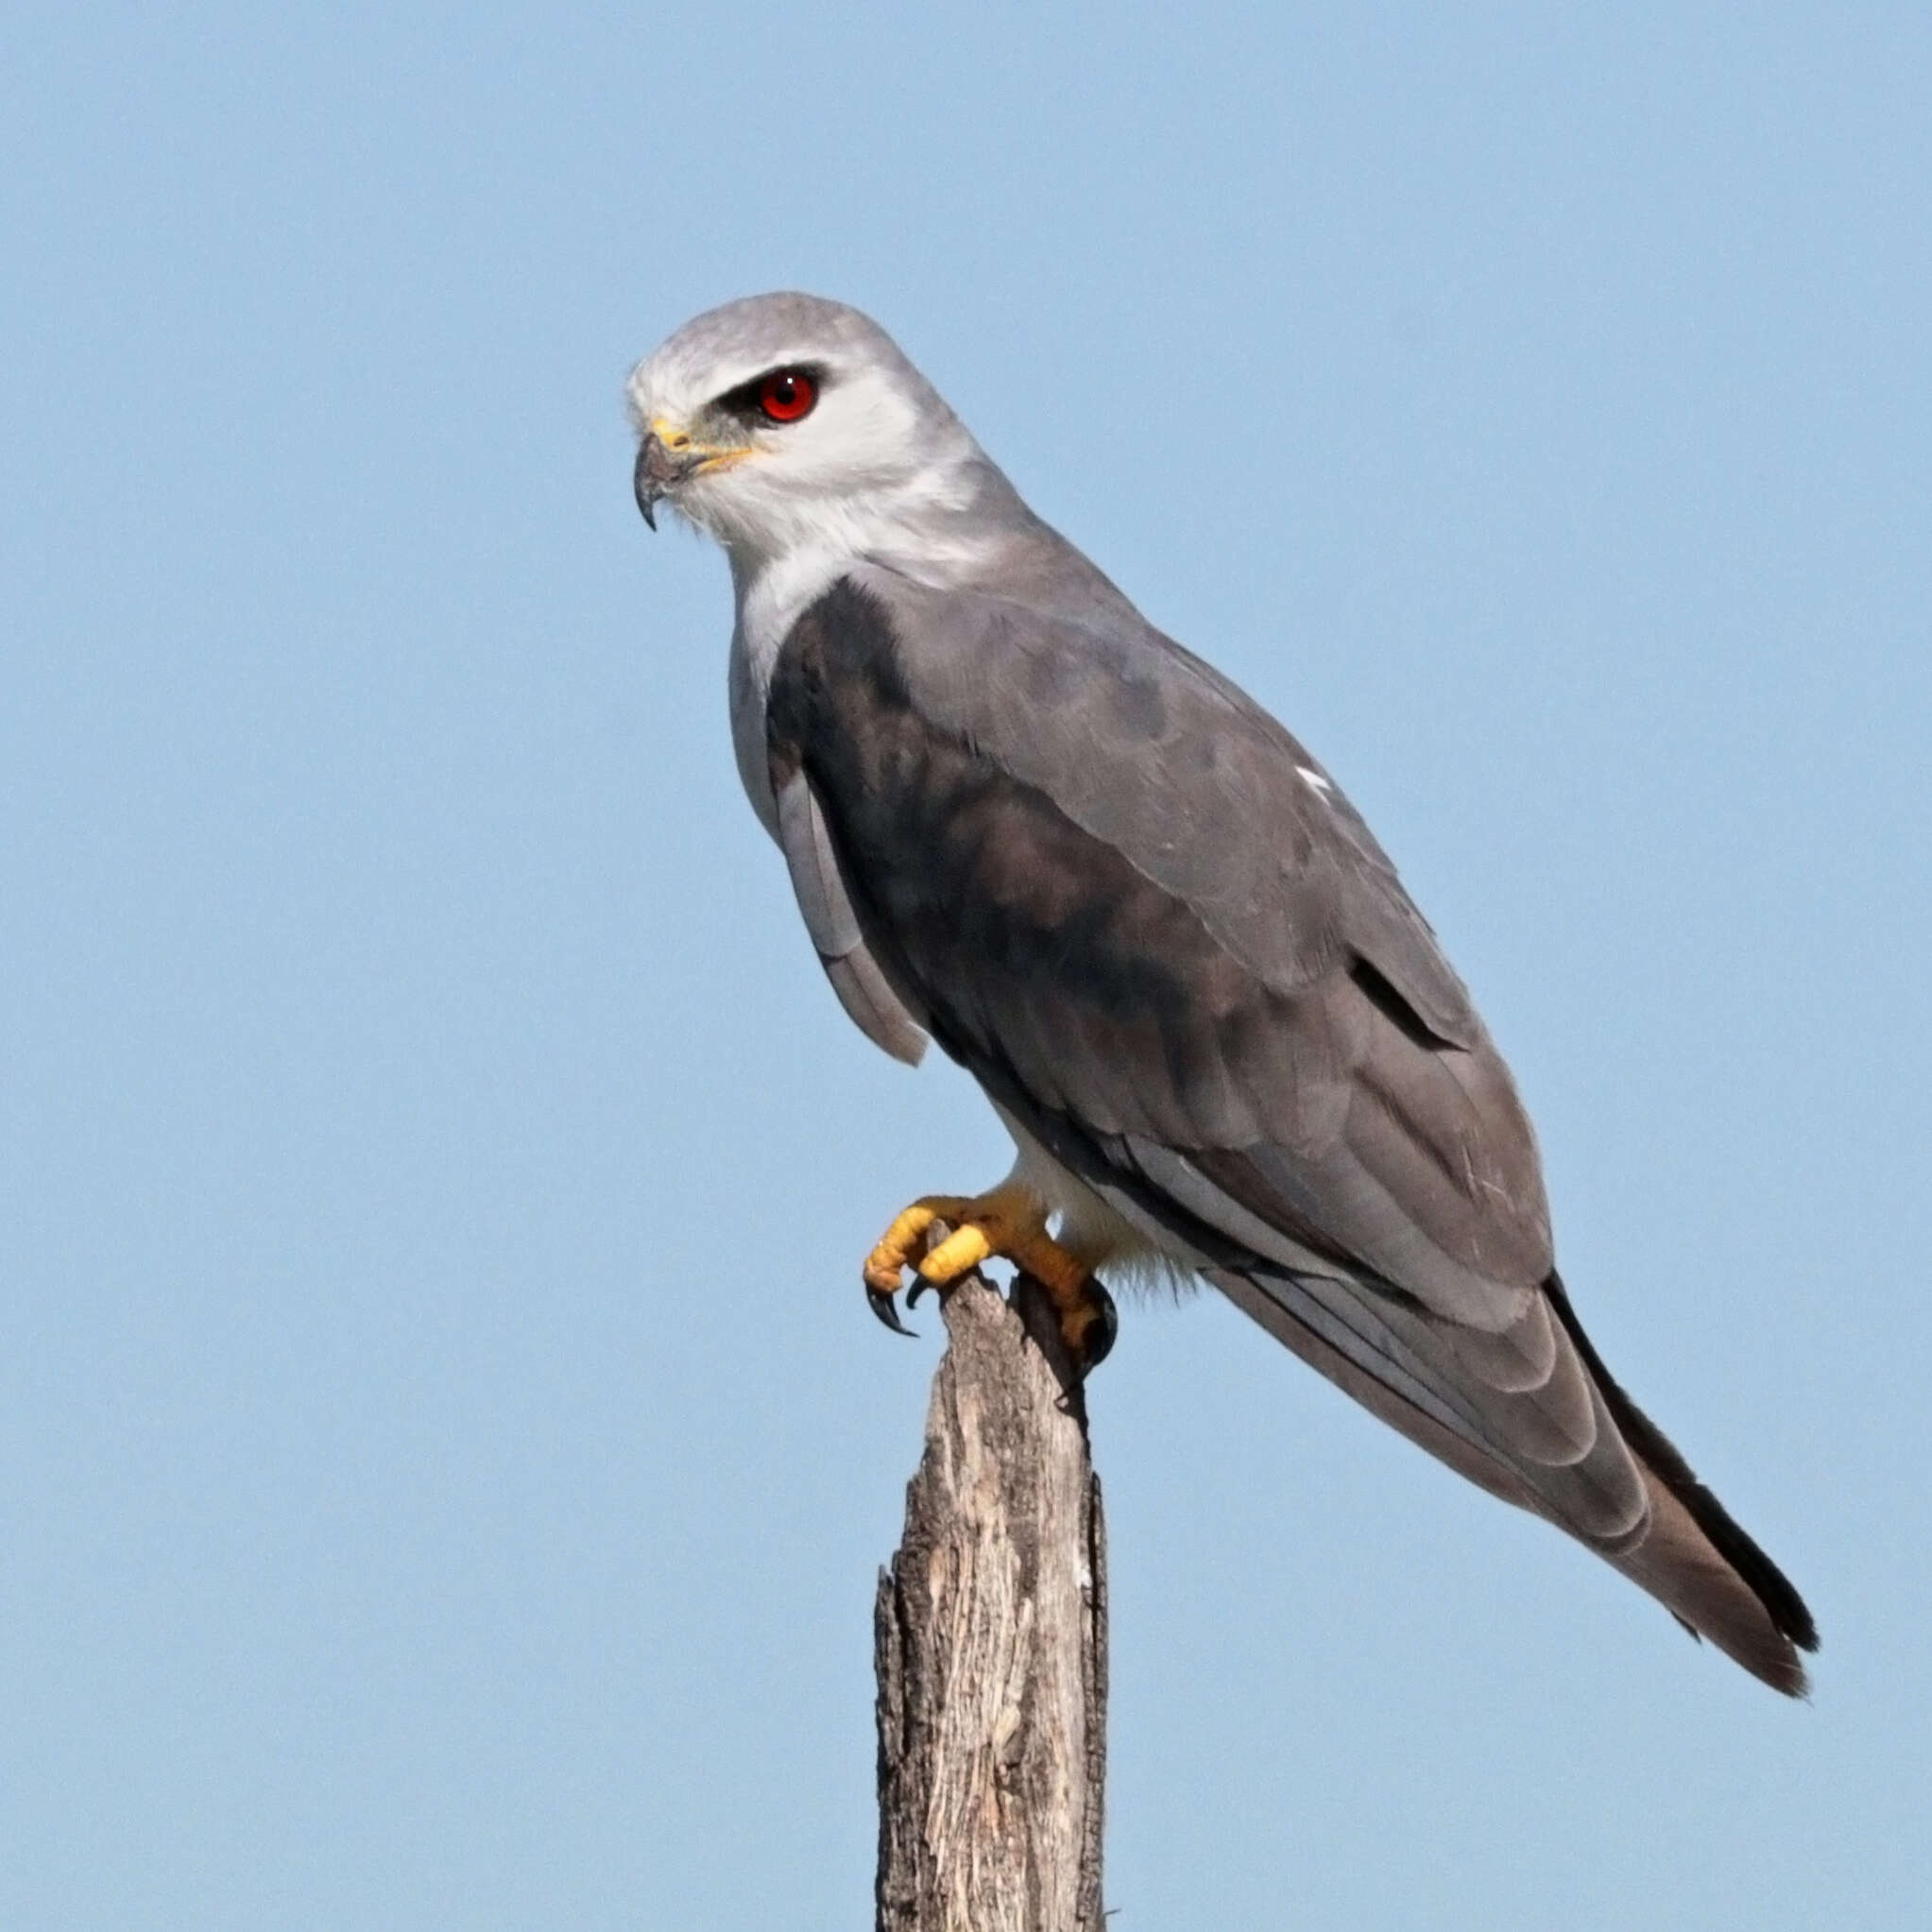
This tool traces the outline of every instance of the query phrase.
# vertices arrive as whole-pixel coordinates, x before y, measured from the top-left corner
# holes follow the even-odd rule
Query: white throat
[[[1007,533],[958,515],[970,499],[973,483],[963,463],[931,465],[886,496],[871,495],[863,504],[829,503],[822,518],[790,520],[783,547],[765,550],[742,532],[724,541],[732,572],[736,606],[728,675],[733,742],[742,781],[762,823],[776,837],[776,811],[768,777],[765,711],[778,656],[798,617],[841,577],[863,566],[881,567],[933,588],[945,588],[987,571]]]

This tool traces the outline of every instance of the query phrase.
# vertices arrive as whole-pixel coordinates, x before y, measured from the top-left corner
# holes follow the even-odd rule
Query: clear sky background
[[[1923,8],[669,7],[14,7],[0,77],[0,1924],[27,1928],[839,1928],[871,1923],[873,1576],[895,1542],[938,1340],[893,1341],[863,1311],[858,1259],[904,1198],[995,1178],[1003,1138],[963,1075],[888,1063],[842,1018],[731,768],[723,692],[729,589],[714,552],[637,520],[620,390],[628,365],[697,309],[790,285],[855,300],[891,328],[1034,502],[1168,627],[1276,710],[1351,789],[1477,993],[1540,1122],[1565,1274],[1604,1354],[1812,1600],[1826,1640],[1808,1708],[1763,1691],[1574,1545],[1458,1483],[1214,1300],[1131,1308],[1092,1404],[1111,1520],[1115,1621],[1108,1889],[1118,1928],[1896,1928],[1932,1900],[1932,1367],[1927,745],[1932,710],[1932,29]]]

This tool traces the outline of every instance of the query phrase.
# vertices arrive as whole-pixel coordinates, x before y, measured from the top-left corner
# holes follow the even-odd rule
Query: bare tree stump
[[[878,1589],[875,1616],[881,1823],[877,1898],[878,1932],[1103,1932],[1101,1884],[1106,1648],[1103,1521],[1080,1388],[1070,1375],[1045,1293],[1022,1275],[1010,1305],[976,1274],[949,1292],[943,1311],[950,1341],[934,1380],[921,1468],[909,1485],[905,1534]]]

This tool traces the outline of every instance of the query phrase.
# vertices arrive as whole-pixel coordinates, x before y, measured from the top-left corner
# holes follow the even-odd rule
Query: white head
[[[627,389],[632,415],[642,438],[636,470],[637,501],[649,522],[660,499],[720,541],[744,573],[805,548],[854,556],[893,550],[900,537],[932,539],[935,529],[970,506],[983,512],[1017,498],[948,406],[879,326],[853,308],[810,296],[787,293],[748,298],[708,312],[683,326],[633,371]]]

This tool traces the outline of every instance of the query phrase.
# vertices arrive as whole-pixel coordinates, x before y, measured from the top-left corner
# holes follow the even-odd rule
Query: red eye
[[[817,384],[810,374],[798,369],[780,369],[766,375],[760,384],[758,398],[761,413],[773,422],[787,423],[796,421],[810,413],[817,401]]]

